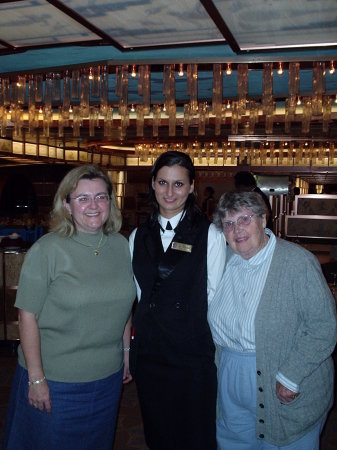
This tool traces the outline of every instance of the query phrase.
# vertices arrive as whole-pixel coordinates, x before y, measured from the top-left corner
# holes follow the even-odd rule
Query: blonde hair
[[[59,234],[70,237],[76,232],[76,227],[72,217],[64,205],[64,199],[68,204],[70,200],[70,195],[76,188],[80,179],[101,179],[105,182],[110,198],[110,208],[109,215],[106,221],[103,225],[103,233],[108,234],[117,232],[120,230],[122,222],[122,217],[116,199],[111,180],[105,172],[99,167],[95,165],[84,165],[75,168],[68,172],[61,182],[54,197],[53,209],[51,213],[50,226],[50,230]]]

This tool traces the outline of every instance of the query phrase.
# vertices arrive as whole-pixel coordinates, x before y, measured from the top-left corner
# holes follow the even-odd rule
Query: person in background
[[[215,192],[213,187],[211,186],[207,186],[204,190],[204,199],[202,203],[202,212],[204,213],[208,220],[212,221],[212,219],[216,204],[215,205],[214,192]]]
[[[234,178],[235,190],[239,192],[257,192],[263,199],[266,205],[267,209],[267,227],[271,230],[273,230],[273,224],[272,211],[270,203],[268,197],[257,185],[256,180],[254,176],[251,172],[245,171],[240,171],[235,174]]]
[[[229,246],[225,273],[209,308],[208,318],[217,349],[218,383],[218,400],[217,437],[219,450],[319,450],[319,436],[333,401],[334,370],[331,355],[335,347],[337,334],[335,302],[322,273],[319,262],[313,254],[298,245],[277,238],[266,226],[267,208],[261,196],[254,192],[231,192],[221,195],[214,221],[218,228],[223,230]]]
[[[21,272],[15,306],[19,309],[20,345],[18,349],[18,364],[14,378],[3,439],[2,450],[79,450],[90,449],[111,450],[122,384],[131,380],[128,363],[130,340],[131,310],[136,294],[127,239],[118,233],[121,226],[121,215],[118,208],[110,179],[98,166],[84,165],[71,170],[61,182],[55,196],[50,232],[38,240],[27,253]]]
[[[169,151],[164,153],[156,160],[150,175],[150,194],[154,209],[149,220],[133,231],[130,237],[130,246],[139,302],[133,318],[134,334],[131,344],[130,366],[136,385],[143,419],[145,436],[148,447],[152,450],[216,450],[215,425],[216,397],[216,368],[214,362],[214,346],[207,320],[207,308],[212,299],[224,269],[226,244],[224,237],[205,217],[196,204],[194,192],[195,169],[189,156],[183,152]]]

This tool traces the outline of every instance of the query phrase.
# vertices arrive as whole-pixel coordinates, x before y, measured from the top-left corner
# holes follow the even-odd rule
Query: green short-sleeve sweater
[[[43,367],[47,379],[65,382],[84,382],[102,379],[118,371],[123,364],[122,338],[125,325],[129,317],[132,305],[136,294],[132,271],[130,254],[127,240],[120,234],[104,235],[97,256],[93,255],[101,235],[79,232],[72,238],[63,237],[55,233],[49,233],[37,241],[27,253],[22,267],[15,306],[26,311],[36,314],[41,338],[41,351]],[[19,364],[26,368],[22,349],[19,345]]]

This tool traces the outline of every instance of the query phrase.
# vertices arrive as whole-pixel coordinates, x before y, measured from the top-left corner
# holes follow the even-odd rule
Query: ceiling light
[[[164,103],[163,105],[163,111],[165,112],[166,111],[166,107]]]
[[[135,109],[134,104],[132,104],[130,110],[131,112],[135,112]]]
[[[231,108],[231,104],[229,99],[227,102],[226,108],[229,109]]]
[[[230,76],[232,73],[231,63],[227,63],[226,71],[226,75]]]
[[[298,96],[297,101],[297,105],[301,105],[301,100],[300,96]]]
[[[330,64],[329,68],[329,72],[330,74],[334,74],[335,72],[334,61],[331,61]]]
[[[39,114],[42,114],[43,112],[42,106],[40,106],[39,110]]]
[[[277,73],[280,75],[284,74],[283,73],[283,67],[282,62],[279,62]]]
[[[69,108],[69,113],[72,113],[73,111],[71,104]]]
[[[182,77],[184,76],[184,72],[183,65],[181,62],[179,65],[179,69],[178,74],[181,78]]]
[[[135,78],[137,75],[136,70],[136,66],[134,65],[132,65],[131,76],[131,77]]]

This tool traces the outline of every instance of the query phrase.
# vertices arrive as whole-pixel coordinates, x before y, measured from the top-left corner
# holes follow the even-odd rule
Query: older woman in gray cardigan
[[[331,356],[335,346],[337,334],[335,301],[324,278],[318,261],[312,254],[299,246],[277,238],[266,226],[266,207],[260,196],[253,192],[227,193],[221,197],[214,220],[217,226],[223,230],[229,247],[226,269],[218,290],[209,306],[208,318],[217,350],[218,382],[218,407],[217,434],[218,448],[222,450],[277,450],[314,450],[319,448],[319,436],[333,401],[333,363]]]

